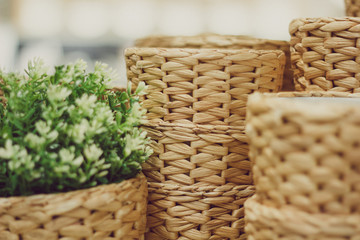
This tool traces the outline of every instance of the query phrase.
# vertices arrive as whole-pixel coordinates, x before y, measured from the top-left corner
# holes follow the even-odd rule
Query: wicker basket
[[[246,236],[244,233],[244,210],[243,205],[246,199],[254,194],[254,187],[238,185],[229,183],[221,186],[180,186],[171,184],[153,183],[149,182],[148,226],[149,232],[146,233],[146,239],[151,240],[160,240],[165,239],[178,240],[196,240],[219,239],[233,239],[246,240]]]
[[[345,0],[346,11],[346,15],[349,16],[356,17],[360,17],[360,1],[358,0]]]
[[[245,219],[246,223],[245,230],[248,235],[248,240],[323,240],[353,240],[360,239],[360,215],[344,215],[340,216],[336,215],[320,214],[311,214],[304,212],[291,209],[278,209],[259,204],[255,196],[248,199],[245,203]]]
[[[241,49],[245,48],[249,49],[268,50],[283,50],[286,56],[286,64],[284,74],[284,78],[282,90],[290,91],[294,89],[293,74],[290,65],[290,51],[289,42],[285,41],[261,39],[247,36],[231,35],[203,34],[202,35],[188,36],[151,36],[139,39],[135,43],[136,46],[141,47],[153,47],[176,48],[205,48],[228,49]]]
[[[120,182],[122,183],[105,185],[87,189],[56,194],[47,194],[35,195],[27,197],[20,197],[0,198],[0,239],[13,240],[23,239],[24,240],[85,240],[138,239],[144,239],[144,235],[146,222],[146,210],[147,186],[145,176],[141,174],[138,177]]]
[[[252,177],[250,173],[250,162],[248,159],[248,149],[247,140],[243,127],[185,124],[175,124],[162,122],[157,124],[144,126],[144,127],[152,141],[151,145],[154,149],[154,153],[147,162],[143,163],[143,171],[150,182],[167,183],[181,185],[213,185],[220,186],[229,183],[244,185],[252,184]]]
[[[254,94],[249,98],[246,131],[249,138],[250,158],[253,164],[253,174],[257,197],[259,202],[267,206],[279,208],[284,206],[306,212],[311,213],[342,214],[360,214],[360,163],[359,159],[360,153],[360,95],[356,94],[317,92],[319,93],[265,94]],[[284,98],[293,95],[306,98]]]
[[[177,123],[188,123],[222,125],[244,125],[247,95],[255,91],[266,92],[277,92],[281,87],[286,55],[281,50],[252,50],[246,49],[240,50],[192,49],[148,48],[130,48],[125,50],[128,78],[133,84],[134,89],[141,80],[146,83],[148,89],[143,102],[143,107],[148,109],[148,118],[157,121],[162,120]]]
[[[352,18],[348,17],[338,18],[330,18],[306,18],[293,20],[290,24],[289,29],[291,36],[291,59],[294,70],[295,89],[298,91],[323,91],[360,92],[360,66],[359,62],[360,50],[360,18]]]

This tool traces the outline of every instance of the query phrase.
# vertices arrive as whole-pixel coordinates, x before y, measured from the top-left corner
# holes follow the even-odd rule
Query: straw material
[[[148,227],[149,231],[145,234],[147,240],[177,239],[182,240],[232,239],[246,240],[246,236],[244,233],[244,210],[243,205],[246,199],[254,194],[254,187],[234,184],[226,184],[222,186],[205,186],[201,187],[195,186],[181,186],[169,184],[153,183],[149,182],[149,186]]]
[[[196,183],[203,183],[206,185],[223,185],[227,183],[232,183],[244,185],[252,184],[252,177],[250,174],[250,162],[248,159],[248,150],[247,139],[243,127],[220,126],[210,125],[205,126],[192,124],[172,124],[164,122],[157,124],[144,127],[152,141],[151,145],[154,149],[154,153],[147,162],[143,163],[143,171],[149,181],[182,185],[192,185]]]
[[[285,59],[285,54],[279,50],[251,50],[247,49],[239,50],[193,49],[137,48],[130,48],[125,50],[128,78],[133,84],[134,89],[141,80],[149,87],[142,106],[148,110],[148,118],[156,121],[183,122],[202,124],[223,125],[243,125],[244,121],[247,96],[254,91],[267,92],[276,92],[281,88]]]
[[[360,215],[341,215],[343,216],[324,214],[311,214],[291,209],[278,209],[259,204],[257,201],[256,197],[252,197],[245,202],[245,217],[246,223],[245,230],[248,235],[248,240],[331,240],[355,240],[360,239]]]
[[[259,202],[267,206],[278,207],[286,206],[310,213],[345,214],[360,213],[360,163],[359,159],[360,153],[360,99],[348,99],[359,95],[348,95],[349,98],[322,98],[320,97],[339,96],[346,97],[347,94],[325,93],[306,93],[302,96],[317,96],[312,99],[277,98],[275,94],[255,94],[249,97],[247,119],[248,123],[246,129],[249,139],[250,150],[249,155],[253,165],[253,176]]]
[[[290,51],[289,42],[285,41],[263,39],[255,38],[247,36],[231,35],[203,34],[199,35],[191,36],[151,36],[139,39],[135,43],[136,46],[141,47],[152,47],[175,48],[205,48],[228,49],[241,49],[245,48],[247,49],[270,50],[283,50],[286,56],[286,65],[284,73],[284,80],[282,90],[286,90],[289,91],[294,89],[293,74],[290,65]]]
[[[124,240],[137,239],[144,239],[144,235],[146,222],[146,210],[147,184],[144,175],[140,174],[138,177],[124,181],[120,183],[100,186],[88,189],[56,194],[45,194],[22,197],[0,198],[0,239],[13,240],[61,240],[103,240],[120,239]]]
[[[346,15],[349,16],[356,17],[360,17],[360,1],[358,0],[345,0],[346,10]]]
[[[338,18],[327,18],[306,18],[293,20],[290,24],[289,29],[291,36],[291,59],[294,70],[295,89],[298,91],[323,91],[360,92],[360,87],[359,83],[360,77],[360,66],[359,61],[360,51],[359,47],[360,39],[360,18],[352,18],[348,17]]]

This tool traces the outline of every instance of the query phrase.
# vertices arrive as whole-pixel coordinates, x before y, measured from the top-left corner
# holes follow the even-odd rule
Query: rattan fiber
[[[144,175],[140,174],[138,177],[120,182],[122,183],[105,185],[87,189],[57,194],[49,194],[35,195],[27,197],[20,197],[0,198],[0,239],[13,240],[91,240],[110,240],[120,239],[124,240],[137,239],[144,239],[144,234],[146,225],[147,189],[147,183]]]
[[[238,185],[229,183],[221,186],[182,186],[170,184],[154,183],[150,182],[149,185],[148,228],[149,230],[146,234],[146,239],[151,240],[174,239],[184,240],[233,239],[246,240],[246,236],[244,233],[244,210],[243,205],[246,199],[254,194],[254,187],[247,185]]]
[[[289,29],[291,36],[291,59],[294,70],[295,89],[298,91],[325,91],[360,92],[360,87],[359,83],[360,77],[360,66],[359,62],[360,50],[360,18],[343,17],[341,18],[306,18],[293,20],[290,24]]]
[[[176,48],[205,48],[228,49],[242,49],[275,50],[283,50],[286,56],[286,64],[284,74],[284,78],[282,90],[289,91],[294,89],[293,76],[290,64],[290,51],[289,42],[285,41],[273,40],[254,38],[249,36],[233,35],[220,35],[207,33],[209,34],[204,34],[192,36],[164,36],[160,35],[150,36],[139,39],[135,42],[135,46],[140,47],[153,47]]]
[[[309,102],[300,101],[299,98],[291,99],[278,98],[278,94],[255,94],[249,97],[246,132],[249,138],[249,155],[253,165],[253,175],[256,192],[259,202],[265,205],[279,208],[285,206],[310,213],[345,214],[360,213],[360,164],[359,160],[360,152],[360,99],[353,99],[356,103],[347,103],[352,99],[343,99],[339,103],[339,98],[331,100],[322,98],[326,102],[316,102],[315,98]],[[304,93],[303,96],[309,96],[318,97],[317,101],[322,97],[336,96],[345,97],[358,97],[360,96],[343,93],[317,93]],[[301,96],[300,92],[292,95]]]
[[[252,184],[252,177],[250,173],[250,162],[248,159],[248,150],[247,139],[243,127],[185,124],[177,124],[163,122],[152,125],[143,126],[152,140],[151,146],[154,148],[154,153],[147,162],[143,163],[143,171],[150,182],[170,183],[181,185],[190,185],[197,184],[214,185],[219,186],[228,183],[232,183],[244,185]]]
[[[187,49],[153,48],[127,48],[125,52],[128,79],[132,82],[135,88],[141,80],[149,87],[141,105],[148,110],[148,118],[152,120],[162,120],[170,122],[182,122],[186,121],[190,123],[220,125],[243,125],[245,116],[247,95],[255,91],[266,92],[276,92],[281,88],[286,55],[281,50],[253,50],[245,49],[241,50],[211,49]]]
[[[360,1],[358,0],[345,0],[346,11],[346,15],[349,16],[356,17],[360,17]]]
[[[246,222],[245,231],[248,236],[248,240],[356,240],[360,239],[360,215],[344,215],[312,214],[292,209],[282,208],[283,209],[273,208],[258,203],[256,195],[248,199],[245,203],[245,220]]]

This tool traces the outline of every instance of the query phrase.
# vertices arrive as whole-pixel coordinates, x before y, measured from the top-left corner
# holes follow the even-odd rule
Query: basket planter
[[[291,36],[291,60],[294,71],[295,90],[300,91],[325,91],[360,92],[360,87],[359,83],[360,77],[360,69],[359,60],[360,52],[359,48],[360,38],[360,18],[343,17],[341,18],[308,18],[296,19],[291,22],[289,28]]]
[[[356,17],[360,17],[360,1],[358,0],[345,0],[346,10],[346,15],[349,16]]]
[[[286,56],[286,65],[284,73],[284,80],[282,90],[293,90],[294,88],[292,71],[290,65],[290,51],[289,42],[285,41],[262,39],[247,36],[233,35],[201,34],[203,35],[187,36],[151,36],[139,39],[135,43],[136,46],[141,47],[153,47],[176,48],[204,48],[227,49],[242,49],[275,50],[283,50]]]
[[[143,101],[143,107],[148,110],[148,119],[155,121],[164,121],[178,123],[188,123],[222,125],[237,125],[243,126],[245,116],[247,95],[255,91],[266,92],[276,92],[281,88],[286,55],[281,50],[258,50],[194,49],[146,48],[127,48],[125,52],[128,79],[132,82],[134,87],[142,80],[149,87]]]
[[[246,199],[254,194],[254,187],[247,185],[238,185],[229,183],[221,186],[182,186],[170,184],[155,183],[149,182],[148,226],[148,231],[146,234],[146,239],[151,240],[156,240],[169,239],[173,240],[180,239],[196,240],[217,239],[246,239],[244,232],[244,210],[243,205]]]
[[[146,225],[147,187],[146,178],[141,174],[136,177],[119,183],[99,186],[88,189],[73,191],[65,193],[32,195],[27,197],[18,197],[0,198],[0,239],[15,240],[19,239],[30,240],[52,240],[101,239],[144,239],[145,225]]]
[[[347,215],[337,216],[326,214],[312,214],[292,209],[279,209],[259,204],[254,196],[247,200],[245,204],[245,216],[246,224],[245,229],[248,236],[248,240],[283,240],[287,239],[306,240],[333,239],[339,240],[360,239],[360,215]]]
[[[315,214],[321,213],[342,215],[355,214],[360,214],[359,200],[360,196],[360,162],[358,161],[360,153],[360,100],[358,94],[335,93],[319,93],[269,94],[254,94],[249,98],[246,130],[249,138],[250,151],[249,155],[253,165],[253,174],[258,202],[267,206],[278,208],[284,207]],[[294,94],[298,98],[290,98]]]

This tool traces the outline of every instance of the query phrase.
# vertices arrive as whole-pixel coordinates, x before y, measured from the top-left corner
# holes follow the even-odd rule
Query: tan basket
[[[177,239],[182,240],[233,239],[246,240],[246,236],[244,233],[244,210],[243,205],[246,199],[254,194],[254,187],[238,185],[229,183],[221,186],[181,186],[169,184],[153,183],[149,182],[148,228],[146,235],[147,240]]]
[[[155,182],[168,183],[182,185],[189,185],[200,184],[221,186],[227,183],[233,183],[243,185],[252,184],[252,177],[250,173],[250,162],[248,159],[248,149],[247,140],[243,127],[185,124],[174,124],[163,122],[160,123],[144,127],[152,141],[151,145],[154,149],[154,153],[147,162],[143,163],[143,171],[150,182]]]
[[[345,0],[346,11],[346,15],[349,16],[356,17],[360,17],[360,1],[358,0]]]
[[[249,97],[246,132],[249,138],[250,158],[253,164],[253,174],[257,197],[260,203],[268,206],[280,208],[284,206],[310,213],[345,214],[360,213],[360,163],[359,159],[360,153],[360,94],[355,94],[317,92],[319,93],[303,93],[303,97],[313,96],[310,98],[278,98],[294,95],[301,97],[301,93],[289,94],[255,94]]]
[[[359,62],[360,50],[360,18],[352,18],[348,17],[338,18],[330,18],[306,18],[293,20],[290,24],[289,29],[291,36],[291,59],[294,70],[295,89],[298,91],[323,91],[360,92],[360,66]]]
[[[237,35],[228,35],[206,34],[190,36],[151,36],[139,39],[135,43],[136,46],[141,47],[153,47],[176,48],[205,48],[228,49],[241,49],[245,48],[249,49],[268,50],[283,50],[286,56],[286,64],[284,74],[284,80],[282,90],[286,90],[289,91],[294,89],[293,74],[290,65],[290,51],[289,42],[285,41],[254,38],[253,37]]]
[[[226,125],[244,125],[247,95],[255,91],[266,92],[276,92],[281,88],[285,59],[285,54],[279,50],[253,50],[245,49],[241,50],[191,49],[139,48],[130,48],[125,50],[125,54],[129,79],[135,88],[141,80],[149,87],[142,106],[150,111],[147,115],[149,119],[160,121],[161,120],[178,123],[191,122],[199,124]]]
[[[146,210],[147,186],[146,179],[142,173],[138,177],[120,182],[122,183],[105,185],[87,189],[56,194],[44,194],[25,197],[20,197],[0,198],[0,239],[13,240],[23,239],[24,240],[91,240],[103,240],[120,239],[124,240],[137,239],[144,239],[144,235],[146,222]]]
[[[246,222],[245,231],[248,236],[248,240],[323,240],[353,240],[360,239],[360,215],[341,215],[343,216],[324,214],[311,214],[304,212],[291,209],[278,209],[259,204],[255,196],[248,199],[245,203],[245,220]]]

